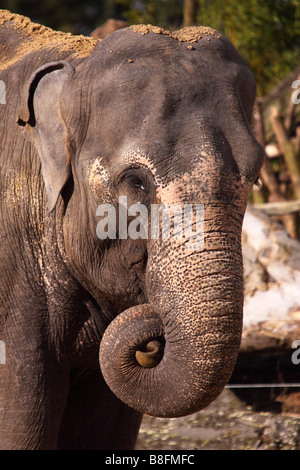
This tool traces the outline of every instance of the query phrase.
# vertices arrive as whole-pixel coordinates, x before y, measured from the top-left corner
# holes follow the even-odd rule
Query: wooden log
[[[196,0],[184,0],[183,9],[183,23],[185,27],[187,26],[191,26],[196,24]]]
[[[261,351],[275,353],[290,350],[293,341],[300,340],[300,242],[289,237],[285,229],[266,215],[249,206],[246,212],[243,228],[243,249],[245,290],[244,323],[241,347],[241,352]]]
[[[253,208],[266,214],[270,216],[276,216],[278,217],[283,216],[288,214],[292,214],[299,213],[300,211],[300,199],[297,200],[287,201],[269,203],[265,203],[257,204],[253,205]]]

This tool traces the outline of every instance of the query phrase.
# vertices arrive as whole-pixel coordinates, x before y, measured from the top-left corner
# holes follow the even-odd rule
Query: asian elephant
[[[208,405],[222,391],[232,372],[240,344],[243,302],[243,272],[241,250],[241,229],[249,192],[259,173],[265,154],[251,132],[250,123],[256,90],[254,78],[229,40],[207,27],[193,27],[170,33],[156,27],[138,25],[117,31],[102,41],[53,31],[2,9],[0,15],[1,144],[0,273],[0,339],[5,348],[0,367],[0,448],[7,449],[133,449],[143,413],[161,417],[174,417],[192,413]],[[151,207],[203,207],[203,243],[191,248],[189,236],[176,237],[174,228],[169,237],[146,235],[148,219],[138,237],[120,236],[120,197],[130,207],[136,204],[151,213]],[[109,206],[115,210],[115,237],[99,237],[99,207],[106,208],[102,215],[108,217]],[[127,227],[135,219],[128,212]],[[197,223],[194,215],[190,229]]]

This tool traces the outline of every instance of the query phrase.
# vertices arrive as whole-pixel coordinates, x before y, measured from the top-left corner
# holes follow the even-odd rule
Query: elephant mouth
[[[102,373],[106,382],[113,392],[123,401],[130,406],[143,412],[147,412],[147,406],[142,405],[140,400],[136,398],[137,388],[143,389],[141,382],[145,380],[148,381],[153,374],[162,364],[165,353],[165,347],[166,343],[164,327],[160,318],[152,309],[149,304],[137,305],[126,310],[119,315],[110,323],[103,336],[100,346],[100,352],[99,356]]]
[[[139,349],[135,353],[135,358],[137,362],[141,367],[146,368],[151,368],[155,367],[160,363],[162,359],[164,354],[165,342],[165,337],[160,337],[149,341],[141,345]]]
[[[163,325],[159,316],[154,313],[149,304],[145,304],[132,307],[123,312],[114,319],[107,328],[102,339],[100,347],[100,361],[102,372],[106,381],[109,385],[118,379],[118,369],[121,365],[122,373],[125,374],[125,368],[132,369],[140,368],[147,369],[155,368],[163,359],[165,348],[165,334]],[[114,369],[113,364],[117,367]]]

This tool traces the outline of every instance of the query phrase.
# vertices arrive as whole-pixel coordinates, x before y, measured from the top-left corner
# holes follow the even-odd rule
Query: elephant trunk
[[[235,363],[240,343],[242,327],[243,292],[243,277],[241,247],[240,239],[242,215],[234,225],[228,217],[222,229],[207,225],[203,250],[191,251],[185,249],[184,242],[179,247],[174,240],[152,242],[147,273],[148,297],[150,303],[130,308],[118,316],[108,327],[101,342],[100,353],[100,364],[105,380],[115,394],[128,405],[141,412],[160,417],[176,417],[186,415],[202,409],[218,396],[229,379]]]

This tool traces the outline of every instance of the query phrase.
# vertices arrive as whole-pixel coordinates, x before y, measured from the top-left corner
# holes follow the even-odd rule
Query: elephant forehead
[[[150,38],[141,42],[140,38],[133,33],[135,40],[132,44],[126,34],[126,40],[118,41],[118,35],[99,45],[86,63],[84,69],[90,86],[93,91],[93,101],[99,96],[101,106],[108,104],[111,108],[111,100],[115,100],[124,107],[124,103],[135,103],[141,100],[141,94],[150,96],[149,106],[155,102],[155,97],[160,97],[160,104],[164,104],[166,99],[169,105],[171,97],[176,101],[191,98],[195,101],[195,96],[200,96],[204,99],[207,87],[214,87],[214,95],[220,88],[220,84],[225,81],[234,82],[239,72],[241,65],[234,61],[207,51],[195,46],[191,46],[192,51],[188,50],[186,46],[181,46],[179,41],[162,38],[157,42]],[[119,113],[123,109],[119,107]]]
[[[239,102],[234,93],[233,86],[228,78],[219,84],[216,77],[210,77],[209,72],[196,74],[197,68],[194,64],[184,62],[166,66],[160,62],[161,69],[156,73],[157,64],[152,66],[147,57],[147,64],[129,63],[125,62],[119,67],[106,73],[98,82],[92,84],[91,103],[88,120],[88,130],[84,147],[89,146],[92,153],[98,152],[101,143],[101,154],[107,158],[120,153],[129,145],[136,148],[141,147],[146,155],[151,155],[156,162],[160,159],[164,162],[169,155],[180,154],[181,165],[189,161],[189,154],[200,158],[198,148],[214,145],[219,151],[223,122],[217,117],[221,114],[225,117],[230,115],[230,106],[237,108]],[[215,114],[218,106],[218,115]],[[189,68],[194,69],[190,73]]]

